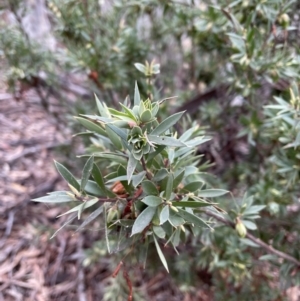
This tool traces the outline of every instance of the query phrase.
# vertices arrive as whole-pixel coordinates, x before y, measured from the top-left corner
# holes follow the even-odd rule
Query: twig
[[[146,172],[146,176],[148,180],[151,180],[151,176],[148,170],[147,169],[146,164],[143,156],[141,159],[141,161],[143,168]]]
[[[119,198],[100,198],[99,196],[98,201],[103,202],[115,202],[119,200]]]
[[[247,238],[266,250],[269,253],[275,254],[275,255],[295,264],[300,267],[300,261],[299,261],[295,258],[285,253],[274,248],[273,246],[269,245],[258,238],[247,232],[246,236]],[[205,214],[214,218],[220,222],[224,224],[233,228],[235,227],[235,224],[232,222],[211,211],[207,210],[203,211]]]

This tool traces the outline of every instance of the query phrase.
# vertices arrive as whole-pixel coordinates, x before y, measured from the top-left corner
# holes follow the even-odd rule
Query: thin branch
[[[119,200],[119,198],[100,198],[99,196],[98,201],[103,202],[115,202]]]
[[[151,180],[151,175],[147,169],[146,164],[143,156],[141,159],[141,161],[143,168],[146,172],[146,176],[148,180]]]
[[[275,255],[295,264],[300,267],[300,261],[299,261],[295,258],[285,253],[274,248],[273,246],[269,245],[258,238],[247,232],[246,237],[253,242],[263,248],[269,253],[275,254]],[[224,224],[233,228],[235,227],[235,224],[232,222],[211,211],[207,210],[204,211],[205,214],[214,218],[220,222]]]

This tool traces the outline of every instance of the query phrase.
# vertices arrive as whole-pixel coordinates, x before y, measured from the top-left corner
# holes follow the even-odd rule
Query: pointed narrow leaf
[[[94,158],[92,155],[87,161],[83,169],[83,173],[80,185],[80,190],[83,191],[90,177],[93,167],[94,162]]]
[[[154,196],[148,196],[141,200],[141,201],[147,205],[151,207],[156,207],[161,204],[162,204],[162,199],[160,197]]]
[[[148,254],[149,243],[149,240],[146,236],[145,241],[145,242],[139,246],[139,250],[138,254],[139,262],[142,263],[142,266],[145,271],[146,267],[146,263]]]
[[[76,232],[80,231],[81,230],[99,216],[103,211],[103,206],[100,207],[90,214],[84,221],[76,230]]]
[[[181,207],[196,208],[200,207],[211,206],[212,204],[207,202],[203,202],[189,201],[181,201],[177,202],[172,202],[172,205],[176,207]]]
[[[143,171],[138,174],[132,177],[132,185],[135,187],[137,187],[141,182],[144,178],[146,174],[146,171]]]
[[[76,179],[70,171],[65,167],[61,164],[56,161],[54,161],[57,169],[61,176],[70,184],[79,191],[80,191],[80,186]]]
[[[165,197],[168,201],[170,199],[172,191],[173,191],[173,181],[174,177],[173,174],[169,174],[166,187],[165,193]]]
[[[140,63],[135,63],[134,65],[136,68],[138,70],[144,74],[146,74],[146,69],[145,65],[144,65]]]
[[[58,217],[74,212],[78,212],[78,211],[82,210],[82,206],[84,203],[84,209],[86,209],[92,206],[99,201],[97,200],[99,199],[95,198],[93,199],[92,199],[75,207],[64,213],[57,216]]]
[[[169,218],[169,206],[165,206],[162,210],[160,214],[160,225],[164,224]]]
[[[109,118],[111,117],[107,107],[106,104],[101,102],[98,98],[96,94],[94,94],[95,96],[97,107],[99,112],[102,117],[106,117]]]
[[[164,254],[163,254],[159,245],[156,239],[155,235],[153,235],[153,237],[157,251],[158,254],[160,259],[168,273],[169,273],[168,267]]]
[[[190,192],[194,192],[199,189],[203,186],[203,182],[199,181],[195,181],[195,182],[188,183],[188,184],[184,186],[183,190]]]
[[[108,235],[107,220],[107,205],[106,203],[103,205],[104,209],[104,216],[105,236],[106,244],[108,252],[109,253],[111,253],[109,241]]]
[[[192,223],[196,226],[200,227],[211,228],[207,223],[197,216],[182,209],[178,208],[178,214],[182,217],[188,222]]]
[[[184,176],[185,172],[184,168],[174,179],[173,183],[173,187],[176,189],[177,187],[181,182]]]
[[[185,220],[181,217],[176,214],[171,214],[169,217],[169,221],[171,224],[172,225],[175,227],[177,227],[184,224],[185,222]]]
[[[185,112],[180,112],[175,114],[171,116],[170,116],[160,123],[151,133],[151,135],[159,135],[165,132],[169,129],[175,124],[177,123],[177,122],[182,116]]]
[[[127,157],[125,155],[117,153],[109,153],[101,152],[92,153],[95,158],[100,158],[107,159],[115,163],[126,164],[127,162]],[[79,158],[84,157],[90,157],[87,155],[81,155],[83,156],[79,156]]]
[[[139,106],[141,99],[140,100],[140,95],[138,87],[137,82],[135,82],[134,98],[134,106]]]
[[[115,131],[112,130],[110,126],[106,125],[106,131],[109,138],[117,150],[121,150],[123,147],[119,137],[115,132]]]
[[[186,146],[184,143],[172,137],[169,137],[165,136],[161,137],[153,135],[148,135],[148,137],[149,141],[155,144],[162,145],[164,145],[174,147],[179,147]]]
[[[136,122],[137,122],[136,116],[134,114],[132,110],[131,110],[121,103],[119,103],[124,110],[130,118]]]
[[[133,225],[132,230],[131,236],[142,232],[150,223],[156,211],[156,207],[148,207],[142,211],[135,221]]]
[[[95,181],[101,190],[104,192],[106,191],[106,188],[104,182],[103,177],[101,173],[101,172],[96,164],[94,164],[93,167],[92,171],[92,175]]]
[[[194,147],[206,142],[211,140],[211,138],[209,137],[197,137],[197,138],[190,140],[184,143],[189,147]]]
[[[249,215],[256,214],[267,206],[263,205],[255,205],[253,206],[252,206],[246,209],[243,213],[243,215]]]
[[[148,180],[147,180],[143,182],[142,181],[142,186],[143,192],[147,195],[158,195],[159,193],[157,188],[153,182]]]
[[[162,227],[160,226],[153,226],[152,229],[154,233],[157,237],[162,238],[162,239],[165,238],[166,233]]]
[[[247,220],[242,220],[242,222],[245,226],[247,228],[251,230],[256,230],[257,228],[256,224],[254,222]]]
[[[105,130],[99,125],[91,121],[81,117],[75,117],[76,120],[80,123],[88,130],[104,136],[107,136]]]
[[[127,166],[127,177],[128,185],[131,181],[131,179],[136,167],[138,162],[131,153],[129,156],[129,158]]]
[[[202,190],[198,192],[197,196],[201,197],[205,197],[209,198],[209,197],[213,198],[215,197],[219,197],[228,193],[228,191],[227,190],[219,189],[208,189],[206,190]]]
[[[167,169],[164,168],[159,170],[158,171],[153,178],[153,180],[158,181],[160,181],[164,179],[168,174],[168,173]]]
[[[31,200],[35,202],[50,203],[59,203],[75,201],[77,200],[75,198],[70,196],[65,192],[60,194],[54,195],[49,195],[42,197],[34,199]]]
[[[126,131],[112,124],[108,124],[105,126],[109,128],[114,132],[122,139],[126,141],[127,141],[127,135]]]
[[[72,214],[74,215],[71,215],[63,225],[56,231],[55,232],[50,238],[51,239],[55,237],[60,230],[64,228],[64,227],[72,222],[77,216],[77,214]]]

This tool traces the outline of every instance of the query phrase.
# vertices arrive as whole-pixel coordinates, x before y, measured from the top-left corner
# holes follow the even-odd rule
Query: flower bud
[[[278,17],[278,21],[281,26],[286,29],[289,25],[290,24],[290,20],[289,16],[285,13],[283,14]]]
[[[247,230],[244,224],[238,219],[237,219],[235,228],[238,234],[241,238],[244,238],[246,236],[247,232]]]

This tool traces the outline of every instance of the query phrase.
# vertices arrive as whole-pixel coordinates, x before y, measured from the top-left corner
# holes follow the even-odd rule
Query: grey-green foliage
[[[243,200],[237,197],[237,207],[231,199],[222,200],[221,207],[229,212],[229,220],[240,225],[241,221],[248,231],[253,231],[267,243],[272,241],[275,247],[298,258],[300,242],[296,234],[300,229],[298,215],[299,145],[298,105],[299,67],[299,1],[274,0],[236,1],[164,1],[154,0],[132,1],[111,1],[107,11],[96,1],[88,1],[87,7],[80,1],[49,1],[49,7],[52,11],[57,35],[68,49],[64,58],[66,65],[74,70],[95,71],[104,92],[112,89],[115,94],[124,96],[130,92],[138,103],[138,94],[131,88],[140,71],[147,77],[146,65],[136,63],[155,57],[160,61],[163,74],[156,83],[162,96],[168,96],[167,86],[176,95],[182,91],[184,96],[177,101],[190,97],[190,87],[210,88],[225,84],[229,91],[216,101],[201,104],[197,119],[211,127],[220,136],[219,147],[206,151],[216,157],[215,167],[220,169],[217,180],[231,188],[238,197],[247,189],[254,197]],[[185,133],[176,140],[172,131],[160,133],[158,137],[151,137],[151,130],[157,119],[168,116],[161,108],[155,117],[155,105],[146,101],[140,112],[140,107],[136,102],[130,107],[128,101],[121,110],[107,109],[103,103],[97,101],[101,117],[91,116],[81,116],[76,119],[87,129],[92,142],[86,158],[94,157],[92,176],[82,190],[85,180],[73,186],[72,195],[61,192],[47,196],[43,201],[78,201],[74,195],[89,202],[85,205],[80,204],[75,210],[78,216],[90,205],[93,210],[100,201],[94,198],[116,198],[115,192],[120,192],[125,199],[118,200],[118,207],[114,203],[95,209],[83,222],[83,227],[105,213],[109,226],[105,231],[110,250],[123,250],[144,234],[134,234],[130,239],[118,240],[112,228],[120,226],[125,236],[131,236],[135,219],[143,212],[147,219],[135,224],[134,231],[140,231],[146,224],[145,241],[157,245],[152,239],[154,234],[160,247],[166,241],[176,246],[183,236],[195,246],[189,257],[191,267],[208,268],[213,275],[219,300],[236,300],[235,293],[244,300],[268,287],[269,263],[262,263],[266,270],[261,269],[259,276],[252,264],[259,258],[270,261],[274,269],[281,272],[288,285],[298,283],[298,274],[292,264],[281,264],[277,257],[264,257],[265,251],[253,247],[247,239],[238,237],[235,230],[225,226],[219,227],[213,232],[194,227],[189,228],[196,236],[192,239],[182,228],[188,229],[193,222],[188,223],[185,219],[192,209],[198,215],[203,202],[196,199],[176,200],[178,192],[185,194],[207,195],[211,181],[203,171],[204,165],[199,165],[191,141],[188,147],[174,146],[178,141],[187,145],[187,140],[202,134],[201,130],[187,125],[183,127]],[[147,195],[141,195],[129,213],[126,207],[127,193],[131,196],[141,187]],[[167,197],[171,199],[174,209],[180,203],[192,206],[179,216],[166,201]],[[230,146],[243,142],[247,152],[234,157]],[[257,214],[249,214],[248,208],[261,209],[265,206],[264,217],[253,224]],[[163,166],[167,159],[177,171],[173,177],[168,176],[173,172]],[[147,230],[147,223],[154,211],[152,222],[158,220],[157,224]],[[149,180],[139,158],[144,158],[149,177],[154,180]],[[145,96],[150,83],[139,85]],[[237,95],[241,101],[237,106],[230,101]],[[121,215],[125,211],[135,217],[128,219]],[[171,226],[171,230],[161,226],[160,222]],[[272,299],[271,294],[256,299]],[[115,181],[120,181],[123,186],[114,186]],[[173,146],[161,145],[168,140]],[[113,97],[102,98],[111,102]],[[152,87],[154,96],[159,93]],[[233,288],[232,281],[237,285],[238,289]],[[196,106],[192,113],[198,113]],[[247,282],[244,277],[253,278]]]
[[[193,233],[198,228],[213,229],[201,212],[202,208],[216,211],[217,204],[210,201],[211,198],[219,197],[227,193],[226,190],[210,188],[198,166],[199,158],[196,154],[196,147],[207,141],[208,137],[198,136],[200,128],[196,125],[178,137],[172,128],[182,116],[183,112],[172,115],[160,122],[156,116],[159,111],[160,101],[142,100],[136,84],[133,104],[127,107],[128,99],[121,106],[120,110],[109,108],[96,97],[99,115],[84,115],[78,119],[88,130],[88,134],[92,135],[98,139],[98,144],[103,144],[103,151],[82,157],[89,157],[83,169],[82,178],[77,180],[61,163],[56,162],[56,166],[60,174],[69,184],[70,192],[58,192],[33,200],[37,202],[68,202],[73,201],[79,204],[64,214],[77,213],[79,220],[84,210],[90,207],[94,209],[79,228],[80,230],[96,219],[100,214],[104,215],[105,233],[108,251],[117,250],[121,240],[127,237],[126,245],[121,248],[131,249],[136,245],[144,244],[147,250],[148,244],[154,244],[164,266],[168,271],[168,265],[160,245],[161,239],[166,244],[171,244],[175,249],[189,232]],[[110,234],[122,227],[124,231],[118,242],[110,241]],[[98,164],[105,161],[105,171],[101,171]]]

